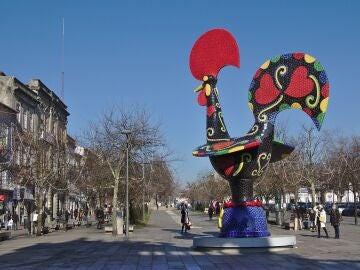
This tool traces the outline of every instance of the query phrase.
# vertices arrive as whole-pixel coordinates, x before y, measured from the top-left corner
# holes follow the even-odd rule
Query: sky
[[[253,123],[253,117],[247,104],[247,91],[254,73],[267,59],[280,54],[300,51],[315,56],[324,66],[330,82],[330,101],[323,129],[347,136],[360,133],[359,109],[360,91],[359,83],[360,53],[360,1],[212,1],[169,0],[157,1],[74,1],[0,0],[0,7],[0,70],[26,83],[33,78],[39,78],[51,89],[60,96],[62,63],[61,49],[62,17],[65,22],[64,62],[65,80],[65,102],[69,109],[68,132],[74,137],[78,136],[107,109],[117,105],[127,107],[136,106],[145,107],[151,114],[154,122],[159,122],[166,141],[179,160],[172,165],[181,184],[194,180],[200,172],[212,169],[208,158],[196,158],[191,155],[193,149],[206,142],[205,129],[205,108],[197,105],[197,96],[193,91],[200,83],[190,73],[188,61],[192,46],[199,36],[212,28],[225,28],[233,34],[240,48],[241,68],[227,67],[220,72],[218,85],[225,121],[231,136],[238,137],[247,132]],[[291,132],[296,133],[302,124],[311,125],[311,120],[302,111],[288,110],[279,115],[279,121],[286,122]]]

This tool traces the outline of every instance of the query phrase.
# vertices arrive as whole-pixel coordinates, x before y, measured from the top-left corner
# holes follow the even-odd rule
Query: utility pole
[[[142,202],[142,210],[143,222],[145,222],[145,169],[144,165],[146,164],[142,163],[142,171],[143,187]]]
[[[64,48],[64,16],[62,19],[62,36],[61,53],[61,70],[62,68],[61,75],[61,99],[64,103],[64,53],[65,55]]]
[[[125,135],[126,135],[126,224],[125,226],[126,238],[129,239],[129,144],[131,132],[130,130],[123,130],[121,133]]]

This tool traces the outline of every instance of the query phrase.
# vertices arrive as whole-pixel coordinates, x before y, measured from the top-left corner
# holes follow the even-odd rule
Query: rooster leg
[[[229,182],[231,190],[232,197],[232,201],[235,202],[240,202],[253,201],[253,181],[250,179],[237,179],[235,180],[230,180]]]

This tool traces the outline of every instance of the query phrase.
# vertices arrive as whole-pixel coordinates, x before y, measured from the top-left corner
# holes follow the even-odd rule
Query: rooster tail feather
[[[312,120],[320,131],[325,115],[329,98],[329,82],[323,66],[313,56],[303,53],[291,53],[274,57],[266,61],[256,72],[251,83],[248,96],[250,109],[252,110],[257,122],[272,122],[274,125],[277,114],[286,109],[299,109],[305,112]]]

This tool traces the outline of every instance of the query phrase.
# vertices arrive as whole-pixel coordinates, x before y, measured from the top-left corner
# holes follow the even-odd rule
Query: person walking
[[[60,208],[57,212],[56,224],[56,228],[54,229],[59,230],[60,228],[60,226],[62,218],[62,211]]]
[[[189,221],[188,212],[185,204],[182,204],[181,207],[181,219],[182,227],[181,231],[182,235],[184,232],[184,228],[185,230],[185,234],[187,231],[187,225]]]
[[[17,215],[16,210],[13,215],[13,221],[14,225],[13,229],[16,230],[18,230],[18,226],[19,218],[18,213]]]
[[[100,208],[99,210],[98,208],[97,214],[96,212],[98,222],[97,227],[97,229],[101,229],[102,227],[103,222],[104,224],[104,212],[102,208]]]
[[[330,222],[333,227],[334,227],[335,235],[335,239],[339,239],[340,238],[339,233],[339,226],[342,219],[342,217],[338,209],[336,204],[334,203],[330,212]]]
[[[65,221],[64,228],[66,232],[68,228],[68,224],[70,217],[70,213],[68,209],[66,209],[65,212]]]
[[[320,238],[320,233],[322,227],[326,235],[326,238],[329,238],[328,233],[326,227],[326,213],[322,205],[320,204],[317,209],[316,216],[317,225],[318,233],[318,238]]]
[[[212,220],[213,215],[214,211],[213,205],[211,204],[210,203],[208,210],[209,220]]]
[[[8,230],[9,214],[6,210],[6,213],[4,215],[4,219],[3,217],[4,222],[5,230]]]
[[[314,209],[312,207],[311,209],[310,207],[309,212],[310,230],[311,232],[315,232],[316,230],[316,223],[315,225],[316,218],[316,214]]]

